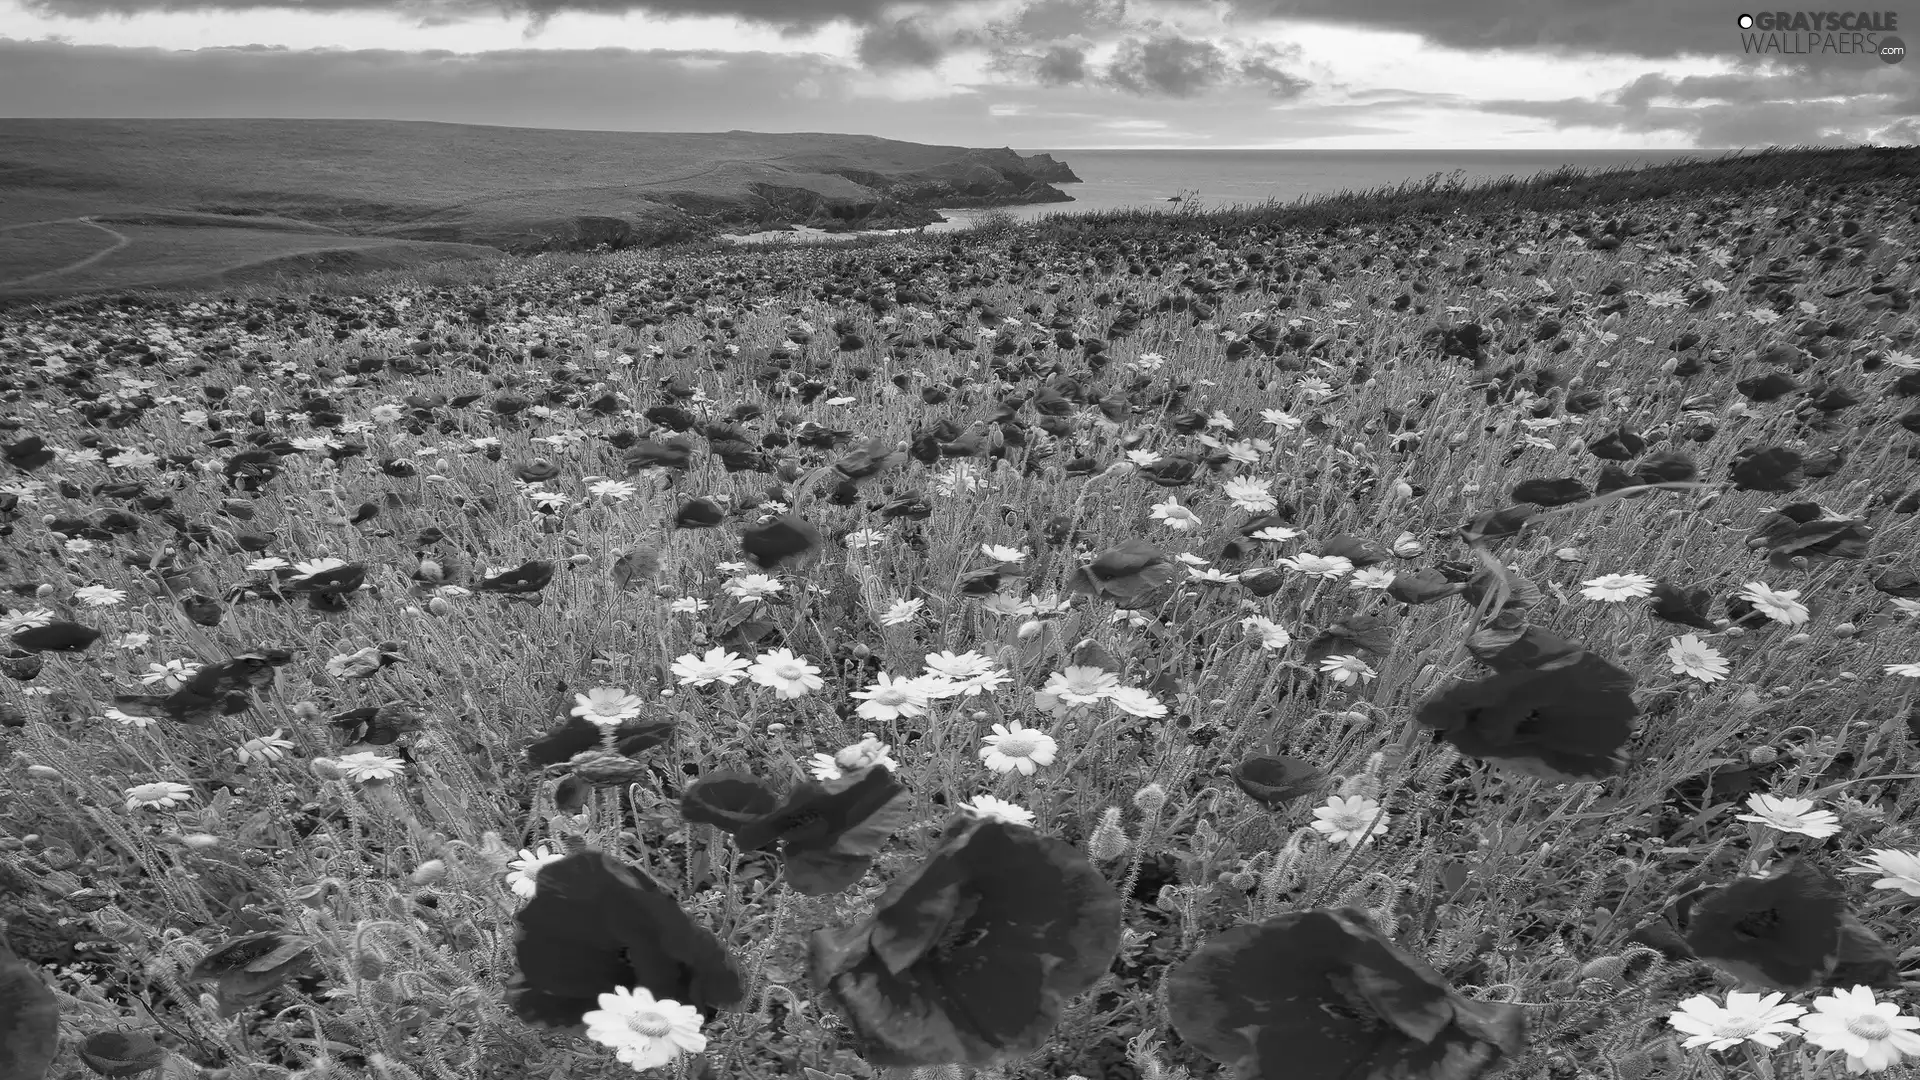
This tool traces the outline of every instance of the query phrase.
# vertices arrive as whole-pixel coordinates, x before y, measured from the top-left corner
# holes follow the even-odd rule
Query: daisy
[[[72,538],[65,541],[62,546],[69,554],[85,554],[92,551],[95,546],[93,542],[83,538]]]
[[[840,779],[844,772],[860,772],[875,767],[884,767],[896,773],[901,767],[891,756],[891,746],[880,741],[874,733],[864,733],[860,742],[843,748],[834,755],[816,754],[809,763],[815,779],[823,782]]]
[[[716,682],[732,687],[745,678],[750,666],[749,661],[717,645],[701,657],[691,653],[680,656],[671,663],[671,670],[682,686],[706,687]]]
[[[1224,571],[1213,567],[1202,568],[1188,567],[1189,581],[1196,584],[1223,585],[1237,583],[1240,579],[1240,573]]]
[[[157,721],[151,717],[127,713],[117,708],[109,706],[102,710],[102,714],[104,718],[123,725],[137,729],[144,729],[154,725]]]
[[[1909,662],[1911,663],[1893,664],[1886,665],[1883,669],[1885,674],[1910,678],[1920,678],[1920,662]]]
[[[1133,716],[1151,719],[1161,718],[1168,714],[1168,707],[1151,693],[1143,689],[1130,687],[1120,687],[1108,694],[1107,699],[1114,708]]]
[[[894,600],[878,619],[882,626],[897,626],[912,622],[922,614],[925,605],[923,600],[915,599]]]
[[[620,687],[593,687],[583,694],[574,694],[575,703],[569,715],[585,718],[598,726],[613,727],[638,716],[644,705],[642,699]]]
[[[1336,580],[1353,571],[1354,567],[1349,559],[1339,556],[1323,556],[1304,553],[1296,556],[1279,560],[1279,564],[1301,573],[1330,580]]]
[[[328,557],[318,559],[298,562],[293,565],[296,578],[308,578],[349,565],[345,560]]]
[[[1650,596],[1655,583],[1651,577],[1639,574],[1611,574],[1584,581],[1582,595],[1589,599],[1613,603]]]
[[[761,574],[748,574],[727,581],[723,586],[728,595],[745,602],[757,602],[784,590],[784,584],[769,575]]]
[[[1890,849],[1873,849],[1866,863],[1845,870],[1846,873],[1884,875],[1873,883],[1873,888],[1898,890],[1912,897],[1920,898],[1920,853]]]
[[[151,635],[145,632],[134,631],[125,633],[116,638],[113,643],[116,647],[131,651],[146,647],[151,641]],[[5,632],[1,629],[0,634]]]
[[[995,772],[1004,774],[1017,770],[1024,776],[1032,776],[1037,766],[1050,766],[1056,758],[1057,744],[1052,737],[1041,731],[1025,728],[1016,720],[1005,724],[993,724],[993,733],[982,738],[985,745],[979,752],[979,756],[985,765]]]
[[[1097,666],[1069,666],[1065,671],[1053,673],[1039,692],[1058,702],[1070,705],[1091,705],[1109,696],[1121,686],[1117,676]]]
[[[708,1040],[699,1032],[703,1022],[698,1008],[668,999],[657,999],[646,987],[621,987],[597,997],[599,1008],[581,1016],[589,1039],[614,1049],[616,1058],[637,1071],[668,1065],[683,1053],[704,1051]]]
[[[850,550],[862,550],[882,544],[885,540],[885,534],[879,530],[869,529],[860,529],[849,533],[845,539],[845,546]]]
[[[1237,508],[1248,513],[1262,514],[1274,512],[1278,506],[1277,498],[1270,492],[1268,482],[1250,478],[1236,478],[1226,481],[1222,491]]]
[[[1920,600],[1914,599],[1894,598],[1891,603],[1904,615],[1912,617],[1920,615]]]
[[[1291,432],[1299,428],[1305,422],[1281,409],[1273,408],[1262,410],[1262,418],[1264,422],[1273,426],[1282,432]]]
[[[1667,654],[1673,674],[1689,676],[1702,682],[1711,684],[1725,679],[1730,670],[1730,664],[1719,652],[1703,642],[1694,633],[1672,638]]]
[[[1384,590],[1391,586],[1396,576],[1395,572],[1385,567],[1366,567],[1355,571],[1349,583],[1349,588],[1356,591],[1369,590]]]
[[[405,767],[404,760],[369,751],[339,756],[333,761],[352,780],[359,783],[387,780],[402,774]]]
[[[588,485],[587,490],[590,496],[622,503],[638,494],[638,485],[629,481],[603,479]]]
[[[75,600],[90,607],[112,607],[123,603],[127,597],[127,591],[99,585],[93,585],[77,589],[74,594]]]
[[[160,685],[165,691],[175,691],[185,685],[201,667],[199,662],[175,659],[162,664],[150,662],[147,672],[138,677],[143,684],[150,686]]]
[[[506,878],[506,882],[515,894],[525,899],[532,899],[537,893],[537,874],[544,865],[564,859],[565,854],[554,851],[549,845],[541,845],[532,850],[522,849],[519,853],[519,858],[509,863],[510,872]]]
[[[1131,464],[1142,469],[1150,467],[1162,460],[1159,452],[1137,449],[1127,451],[1126,456]]]
[[[1805,1008],[1795,1004],[1782,1004],[1784,993],[1761,994],[1735,991],[1728,994],[1726,1006],[1717,1005],[1705,994],[1688,998],[1667,1018],[1670,1025],[1689,1036],[1681,1045],[1688,1049],[1704,1046],[1717,1052],[1747,1042],[1771,1049],[1782,1045],[1782,1036],[1797,1034],[1799,1030],[1790,1022],[1807,1013]]]
[[[269,572],[292,566],[289,562],[282,558],[269,556],[249,562],[244,569],[252,572]]]
[[[981,546],[981,552],[989,559],[999,563],[1010,563],[1017,564],[1025,561],[1027,553],[1022,549],[987,543]]]
[[[1920,1056],[1920,1017],[1903,1016],[1893,1002],[1876,1002],[1872,988],[1858,984],[1850,990],[1837,989],[1813,1002],[1814,1013],[1801,1017],[1798,1023],[1805,1038],[1822,1049],[1845,1053],[1848,1073],[1880,1072],[1901,1062],[1906,1055]]]
[[[381,651],[376,647],[369,646],[349,654],[338,654],[328,660],[325,667],[328,674],[336,678],[368,678],[381,669]]]
[[[1176,497],[1169,497],[1167,502],[1152,505],[1152,517],[1170,528],[1180,532],[1203,525],[1203,520],[1191,510],[1180,505]]]
[[[125,789],[125,808],[130,811],[144,807],[154,809],[170,809],[193,799],[193,789],[187,785],[174,782],[152,782]]]
[[[1372,682],[1377,676],[1377,671],[1356,656],[1350,655],[1335,655],[1324,658],[1320,665],[1320,671],[1338,684],[1349,685],[1357,682]]]
[[[1295,539],[1302,534],[1298,530],[1282,526],[1268,526],[1260,529],[1251,534],[1252,539],[1270,542],[1283,542]]]
[[[265,762],[275,762],[283,760],[286,752],[294,748],[294,743],[283,738],[283,729],[277,728],[268,735],[255,737],[247,740],[234,749],[234,756],[243,765],[256,761]]]
[[[1758,582],[1751,582],[1746,584],[1738,595],[1752,604],[1770,619],[1791,626],[1799,626],[1810,620],[1809,609],[1797,600],[1801,590],[1773,590]]]
[[[824,681],[820,676],[820,669],[787,649],[783,648],[761,654],[748,670],[748,678],[756,684],[773,689],[778,699],[795,700],[824,687]]]
[[[1350,847],[1356,848],[1370,842],[1384,834],[1392,819],[1375,799],[1364,796],[1344,796],[1334,795],[1323,807],[1314,808],[1312,828],[1326,836],[1329,843],[1345,843]]]
[[[1262,648],[1268,650],[1278,650],[1287,648],[1293,640],[1289,631],[1282,626],[1262,616],[1255,615],[1242,619],[1240,625],[1259,640]]]
[[[1031,827],[1035,817],[1032,812],[1014,803],[988,795],[981,795],[970,803],[960,803],[959,808],[971,817],[1019,826]]]
[[[698,598],[686,597],[673,600],[669,605],[669,610],[674,613],[681,614],[698,614],[708,609],[709,605],[707,601]]]
[[[862,702],[855,712],[864,719],[879,721],[892,721],[904,716],[921,716],[926,714],[929,703],[923,686],[910,679],[895,679],[885,672],[881,672],[874,683],[865,690],[852,692],[849,696]]]
[[[1010,680],[1010,676],[995,666],[991,660],[975,651],[957,654],[947,650],[940,653],[926,655],[926,673],[949,680],[957,689],[957,694],[970,697],[998,689]]]
[[[1796,833],[1818,839],[1832,836],[1840,831],[1838,817],[1830,811],[1813,809],[1814,803],[1810,800],[1754,793],[1747,798],[1747,806],[1754,813],[1736,816],[1736,820],[1752,822],[1784,832]]]

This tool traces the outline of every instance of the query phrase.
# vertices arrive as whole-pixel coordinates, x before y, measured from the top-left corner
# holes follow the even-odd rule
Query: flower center
[[[1031,757],[1036,748],[1036,742],[1028,733],[1022,732],[1003,737],[998,744],[998,748],[1003,755],[1014,757]]]
[[[1864,1014],[1851,1017],[1846,1024],[1846,1029],[1858,1037],[1872,1041],[1880,1041],[1885,1039],[1893,1032],[1890,1023],[1882,1016],[1875,1014]]]
[[[877,704],[888,706],[898,705],[906,701],[909,697],[905,692],[891,689],[885,689],[877,692],[871,700]]]
[[[635,1033],[653,1038],[664,1037],[672,1031],[672,1025],[670,1021],[658,1013],[652,1012],[644,1012],[628,1017],[627,1022],[628,1028]]]
[[[1719,1037],[1733,1039],[1744,1039],[1759,1030],[1759,1025],[1754,1019],[1741,1017],[1727,1020],[1717,1027],[1716,1033]]]
[[[775,665],[774,671],[775,675],[784,680],[795,680],[801,678],[804,674],[804,669],[797,663]]]

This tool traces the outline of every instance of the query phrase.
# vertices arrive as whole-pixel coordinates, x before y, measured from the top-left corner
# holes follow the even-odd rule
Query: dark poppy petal
[[[1510,494],[1514,501],[1549,507],[1571,504],[1583,501],[1591,497],[1592,493],[1584,483],[1575,478],[1533,479],[1524,481],[1514,487]]]
[[[741,530],[740,545],[747,556],[764,569],[775,568],[787,560],[800,557],[819,548],[822,543],[822,536],[817,528],[798,515],[789,513],[759,525]]]
[[[41,626],[29,627],[14,632],[11,637],[12,646],[31,652],[82,652],[100,638],[101,631],[68,621],[53,621]]]
[[[1846,903],[1840,882],[1797,857],[1765,877],[1743,877],[1698,899],[1689,910],[1686,943],[1700,958],[1744,979],[1790,993],[1815,988],[1831,973],[1839,959]]]
[[[532,560],[518,567],[482,579],[476,586],[479,590],[513,595],[536,593],[543,589],[551,582],[556,568],[553,562],[545,560]]]
[[[715,826],[731,834],[771,813],[781,804],[778,792],[764,781],[747,773],[732,771],[715,771],[702,774],[682,795],[682,813],[686,820]]]
[[[1314,794],[1328,778],[1324,772],[1303,759],[1282,755],[1251,755],[1240,762],[1233,771],[1233,780],[1242,791],[1269,809],[1277,809],[1295,800]]]

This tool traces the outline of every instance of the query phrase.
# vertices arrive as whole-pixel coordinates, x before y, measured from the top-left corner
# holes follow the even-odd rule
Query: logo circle
[[[1751,29],[1755,21],[1753,16],[1749,14],[1742,14],[1737,18],[1738,26],[1742,29]]]
[[[1900,63],[1905,57],[1906,52],[1904,42],[1898,37],[1889,35],[1879,38],[1879,59],[1885,64],[1891,65]]]

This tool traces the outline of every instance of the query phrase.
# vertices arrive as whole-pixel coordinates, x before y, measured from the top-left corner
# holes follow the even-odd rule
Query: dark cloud
[[[1127,22],[1127,0],[1035,0],[1022,7],[1015,16],[990,25],[990,32],[1003,40],[1020,43],[1047,42],[1071,38],[1095,38],[1107,36],[1124,28]]]
[[[938,64],[948,51],[947,45],[928,32],[922,23],[915,19],[902,19],[870,27],[861,34],[857,44],[856,55],[863,64],[876,69],[929,68]]]
[[[1043,85],[1057,86],[1081,82],[1088,76],[1085,51],[1079,48],[1070,46],[1054,46],[1036,59],[1035,75]]]
[[[1287,65],[1298,64],[1301,55],[1297,48],[1283,50],[1273,46],[1265,46],[1238,60],[1238,67],[1240,76],[1250,83],[1264,87],[1270,96],[1279,99],[1297,98],[1312,86],[1310,81],[1287,70]]]
[[[864,25],[876,25],[893,0],[402,0],[398,3],[384,3],[379,0],[75,0],[21,0],[27,10],[46,14],[87,17],[161,11],[237,10],[296,7],[304,11],[365,11],[394,13],[426,23],[444,23],[491,17],[526,17],[538,21],[569,12],[617,14],[644,12],[669,16],[735,16],[780,27],[810,28],[841,19]],[[948,7],[973,7],[980,0],[945,0]]]
[[[1559,128],[1593,127],[1635,134],[1679,133],[1700,147],[1747,147],[1767,145],[1852,143],[1912,144],[1920,132],[1920,82],[1890,69],[1755,67],[1729,73],[1676,78],[1656,73],[1645,74],[1613,92],[1594,99],[1476,101],[1466,106],[1483,111],[1540,118]]]
[[[1664,58],[1685,54],[1737,56],[1741,48],[1736,19],[1741,9],[1736,5],[1685,0],[1323,0],[1229,0],[1236,15],[1248,18],[1307,19],[1419,34],[1433,43],[1470,50],[1504,48],[1582,51]]]
[[[1194,97],[1216,87],[1226,79],[1229,69],[1227,56],[1220,46],[1208,40],[1190,38],[1164,32],[1149,38],[1129,38],[1122,41],[1119,52],[1106,68],[1105,77],[1110,84],[1127,92],[1144,96]]]

